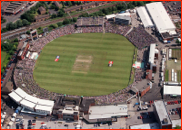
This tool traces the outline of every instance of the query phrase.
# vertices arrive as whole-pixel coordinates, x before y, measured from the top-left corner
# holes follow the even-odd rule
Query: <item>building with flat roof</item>
[[[149,58],[149,62],[150,66],[149,69],[155,72],[156,72],[157,66],[156,68],[157,62],[156,61],[158,58],[158,53],[159,53],[157,49],[156,48],[156,44],[150,44]]]
[[[124,117],[128,116],[128,111],[127,104],[122,104],[124,105],[116,105],[100,106],[91,106],[89,110],[89,119],[102,119],[106,118],[119,117]]]
[[[163,97],[164,99],[169,96],[174,97],[178,97],[176,96],[180,97],[181,95],[181,85],[179,86],[165,85],[163,85]]]
[[[41,6],[42,7],[38,7],[40,8],[38,9],[41,15],[46,13],[46,9],[45,8]]]
[[[172,129],[172,123],[170,118],[167,112],[166,107],[163,101],[161,100],[157,100],[159,101],[154,101],[154,112],[156,116],[156,118],[159,124],[160,129]]]
[[[130,91],[135,94],[138,95],[138,91],[139,93],[139,94],[141,97],[147,93],[152,87],[152,82],[148,81],[150,80],[144,79],[143,80],[136,84],[137,85],[132,86]]]
[[[144,124],[134,125],[130,126],[130,129],[159,129],[160,128],[158,123],[147,123],[149,124]]]
[[[3,4],[3,8],[1,8],[3,12],[4,13],[11,14],[15,14],[24,9],[24,8],[28,3],[28,1],[12,1],[14,2],[7,3],[7,2]]]
[[[136,9],[137,11],[137,13],[141,19],[142,22],[144,27],[146,28],[151,27],[153,27],[154,26],[147,12],[145,7],[140,7]]]
[[[162,3],[163,2],[154,2],[152,3],[146,4],[146,8],[155,26],[157,30],[161,35],[164,41],[165,40],[172,40],[174,38],[178,38],[178,36],[175,30],[176,28],[165,9]]]

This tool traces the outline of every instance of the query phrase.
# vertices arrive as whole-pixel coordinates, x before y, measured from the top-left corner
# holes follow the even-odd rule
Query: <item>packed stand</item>
[[[148,34],[142,26],[138,26],[140,27],[134,28],[133,29],[126,37],[129,41],[133,43],[138,49],[141,49],[147,46],[150,46],[150,44],[158,42],[149,34]]]
[[[119,34],[125,36],[126,34],[131,28],[130,26],[123,26],[115,24],[109,23],[111,22],[106,22],[105,25],[105,32],[108,33],[112,33]]]

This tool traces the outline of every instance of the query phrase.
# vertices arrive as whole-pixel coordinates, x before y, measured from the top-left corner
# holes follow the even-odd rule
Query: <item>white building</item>
[[[167,112],[167,110],[163,101],[161,100],[157,100],[159,101],[154,101],[154,112],[156,116],[156,118],[159,124],[160,129],[172,129],[172,123],[170,118]]]
[[[174,86],[168,85],[164,85],[163,88],[163,94],[165,99],[165,96],[169,95],[172,96],[181,96],[181,86]]]
[[[151,123],[147,124],[143,124],[135,125],[130,126],[130,129],[159,129],[159,124],[157,123]]]
[[[160,34],[161,33],[170,32],[175,31],[176,28],[171,20],[164,7],[162,3],[163,2],[152,2],[154,3],[146,4],[146,8],[148,11],[156,27]]]
[[[33,96],[29,95],[20,88],[16,88],[18,89],[12,91],[9,95],[11,99],[15,101],[18,105],[20,105],[25,108],[26,108],[31,111],[37,112],[38,115],[40,112],[41,116],[42,114],[46,115],[49,114],[49,116],[52,112],[53,107],[54,105],[54,101],[46,100],[37,98]],[[35,112],[34,114],[36,114]]]
[[[154,26],[147,12],[145,7],[140,7],[136,9],[137,11],[137,13],[141,19],[142,22],[145,28],[152,27]]]
[[[123,25],[127,25],[131,24],[131,16],[129,12],[127,13],[117,14],[115,17],[115,23]]]
[[[128,110],[127,105],[111,105],[107,106],[91,106],[89,110],[89,119],[97,119],[108,118],[117,117],[128,116]]]

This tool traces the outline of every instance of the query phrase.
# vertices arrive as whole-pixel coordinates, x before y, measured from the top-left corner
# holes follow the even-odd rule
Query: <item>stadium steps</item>
[[[133,30],[133,26],[125,35],[126,38],[127,34],[128,34]]]

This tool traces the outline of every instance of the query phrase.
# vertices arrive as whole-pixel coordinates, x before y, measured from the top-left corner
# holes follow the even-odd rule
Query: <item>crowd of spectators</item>
[[[112,33],[119,34],[125,36],[126,34],[131,28],[130,26],[123,26],[115,24],[109,23],[111,22],[106,22],[105,25],[105,32],[108,33]]]
[[[132,31],[128,34],[127,34],[126,38],[139,49],[141,49],[147,46],[150,46],[151,43],[155,43],[157,42],[156,39],[153,38],[150,34],[146,32],[144,28],[141,26],[137,27],[136,28],[134,27]]]
[[[92,25],[90,26],[95,25],[99,25],[103,26],[104,20],[104,18],[102,17],[80,17],[82,18],[78,18],[77,21],[76,25],[79,27],[80,26],[87,26]]]

